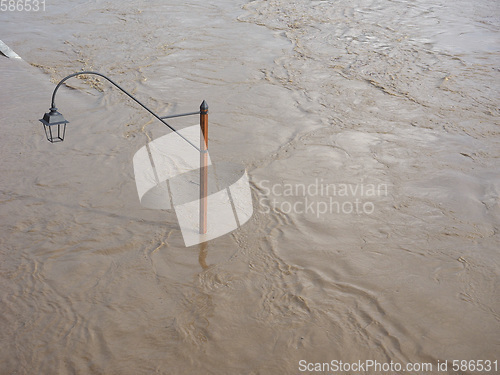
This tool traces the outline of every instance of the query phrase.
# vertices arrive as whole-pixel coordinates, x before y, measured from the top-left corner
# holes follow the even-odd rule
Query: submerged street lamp
[[[160,117],[111,79],[100,73],[89,71],[83,71],[68,75],[57,84],[52,95],[51,107],[48,112],[44,114],[43,118],[39,120],[43,124],[46,137],[49,142],[54,143],[64,141],[66,126],[69,123],[58,110],[55,104],[55,97],[59,88],[64,82],[70,78],[81,75],[96,75],[104,78],[138,104],[144,109],[174,132],[182,138],[193,147],[200,152],[200,209],[199,234],[207,234],[207,214],[208,176],[207,172],[208,168],[208,104],[203,100],[199,111],[174,115],[164,116]],[[165,121],[165,119],[170,118],[194,115],[200,114],[200,147],[197,146]]]
[[[51,111],[44,114],[43,118],[39,120],[44,126],[45,133],[47,138],[51,143],[58,142],[62,142],[64,139],[66,127],[66,124],[70,122],[64,119],[63,115],[57,111],[57,108],[51,107],[49,111]]]

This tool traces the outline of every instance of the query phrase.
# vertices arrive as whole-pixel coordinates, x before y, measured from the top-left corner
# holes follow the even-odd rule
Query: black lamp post
[[[63,115],[56,110],[58,109],[53,106],[50,108],[50,112],[45,113],[42,119],[39,120],[44,126],[45,133],[48,140],[53,143],[56,142],[62,142],[64,139],[66,127],[66,124],[70,122],[64,119]]]
[[[62,79],[56,86],[53,92],[52,97],[50,112],[44,114],[43,118],[40,120],[44,126],[45,132],[49,134],[47,138],[51,143],[63,141],[64,139],[66,125],[70,121],[65,120],[62,114],[57,111],[57,107],[55,105],[55,97],[59,88],[64,82],[70,78],[81,75],[96,75],[104,78],[134,101],[169,128],[176,133],[197,150],[203,152],[200,148],[195,145],[170,125],[163,120],[169,118],[200,114],[202,110],[195,112],[160,117],[145,105],[108,77],[100,73],[89,71],[83,71],[81,72],[71,74]],[[57,136],[52,134],[51,127],[57,125]],[[205,101],[201,104],[206,107],[208,112],[208,106]]]
[[[52,143],[64,141],[66,126],[69,123],[57,109],[55,105],[55,96],[60,86],[68,79],[80,75],[96,75],[104,78],[138,104],[153,116],[169,128],[200,152],[200,234],[205,234],[207,231],[207,188],[208,178],[207,174],[208,144],[208,104],[203,100],[199,111],[187,113],[165,116],[161,117],[154,112],[111,79],[100,73],[89,71],[84,71],[71,74],[62,79],[56,86],[53,92],[52,97],[51,106],[48,112],[44,114],[43,118],[39,120],[43,124],[45,133],[48,141]],[[170,118],[194,115],[200,114],[200,147],[198,147],[166,122],[163,120]]]

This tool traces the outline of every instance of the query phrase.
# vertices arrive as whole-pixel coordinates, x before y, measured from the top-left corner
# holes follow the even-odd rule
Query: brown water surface
[[[2,132],[0,154],[0,299],[0,374],[299,374],[299,361],[315,362],[375,360],[384,363],[433,363],[456,360],[500,360],[500,250],[499,6],[497,1],[268,0],[244,1],[71,1],[51,0],[44,12],[0,12],[0,36],[24,61],[0,57],[0,121]],[[212,160],[242,162],[251,177],[255,214],[242,228],[202,245],[185,248],[175,212],[146,209],[139,205],[131,158],[140,147],[169,131],[104,81],[89,77],[75,78],[59,91],[56,105],[70,122],[65,142],[54,145],[46,142],[39,119],[48,108],[54,83],[67,74],[90,69],[109,75],[157,112],[166,114],[196,110],[204,98],[210,105],[210,147]],[[189,119],[171,121],[177,127],[194,124]]]

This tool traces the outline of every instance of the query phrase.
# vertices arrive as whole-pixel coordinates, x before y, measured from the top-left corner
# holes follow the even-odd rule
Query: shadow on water
[[[207,251],[207,242],[204,242],[200,244],[199,262],[203,270],[209,269],[210,265],[207,265],[206,260],[208,252]]]

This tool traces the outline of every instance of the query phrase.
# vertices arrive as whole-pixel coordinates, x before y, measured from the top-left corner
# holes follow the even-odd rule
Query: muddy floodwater
[[[0,374],[256,374],[341,373],[331,366],[343,361],[345,373],[475,374],[470,364],[483,366],[482,374],[500,372],[500,3],[495,0],[323,0],[216,0],[162,1],[46,0],[40,10],[7,10],[0,13],[0,39],[22,58],[0,58]],[[69,122],[64,143],[48,143],[39,120],[49,108],[52,89],[63,76],[86,69],[106,74],[160,115],[196,111],[204,99],[209,105],[209,146],[211,161],[236,163],[247,168],[254,216],[238,229],[207,242],[186,247],[175,210],[146,208],[140,204],[132,160],[138,150],[171,131],[101,78],[85,75],[67,81],[57,94],[57,107]],[[352,364],[401,365],[393,371],[352,368]],[[196,116],[171,120],[178,129],[197,124]],[[457,371],[455,360],[469,361]]]

